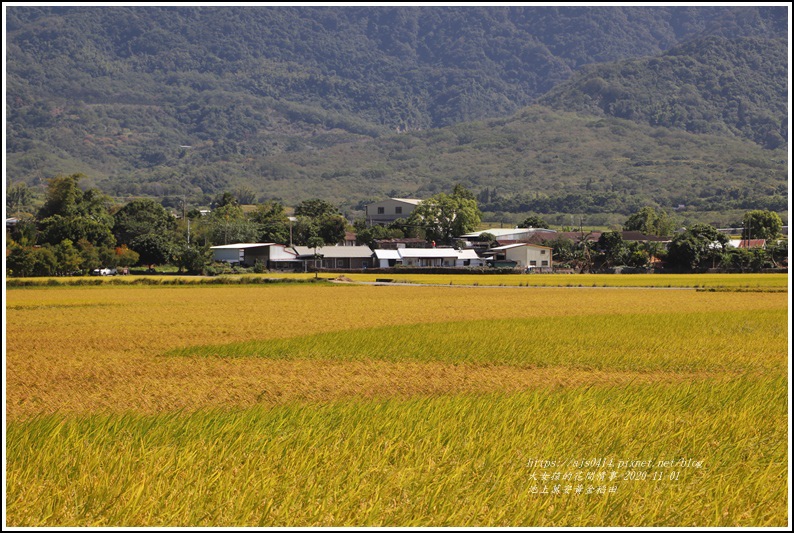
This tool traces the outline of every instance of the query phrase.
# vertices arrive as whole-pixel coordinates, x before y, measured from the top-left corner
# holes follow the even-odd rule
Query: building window
[[[542,266],[548,266],[548,261],[544,260],[543,262],[542,260]]]
[[[377,213],[380,214],[384,214],[385,212],[385,208],[383,207],[378,207],[377,209]]]
[[[533,266],[537,266],[537,261],[535,260],[530,260],[530,265]]]
[[[402,214],[402,208],[401,206],[397,206],[396,208],[395,206],[395,214]]]
[[[545,250],[541,250],[541,254],[543,255],[546,254],[546,250],[544,249]]]

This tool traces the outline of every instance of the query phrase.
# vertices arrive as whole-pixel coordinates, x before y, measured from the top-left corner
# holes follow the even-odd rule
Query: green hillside
[[[658,57],[630,60],[586,67],[572,79],[556,87],[538,101],[557,109],[619,117],[654,125],[678,128],[695,133],[729,134],[747,138],[767,148],[777,148],[787,143],[788,99],[788,40],[774,39],[708,37],[679,46]]]
[[[625,212],[641,202],[715,210],[786,206],[786,104],[781,102],[781,73],[786,72],[787,14],[786,7],[242,7],[61,7],[13,6],[7,8],[7,180],[39,185],[55,174],[85,173],[84,186],[97,186],[114,195],[189,196],[198,202],[210,195],[240,187],[252,189],[259,198],[279,198],[290,204],[309,197],[323,197],[353,211],[365,200],[390,194],[424,197],[460,181],[481,195],[481,204],[493,212]],[[560,112],[533,105],[539,99]]]
[[[671,208],[682,204],[701,210],[767,208],[780,211],[786,207],[787,155],[784,149],[767,150],[750,141],[724,136],[688,133],[677,129],[646,126],[622,119],[593,117],[532,106],[509,118],[480,121],[425,131],[383,135],[376,139],[334,145],[320,150],[309,145],[276,154],[263,161],[238,156],[224,163],[227,174],[248,177],[229,181],[227,188],[256,182],[258,194],[293,204],[308,197],[321,197],[348,208],[360,208],[360,202],[389,196],[425,198],[460,183],[480,194],[480,202],[486,210],[585,213],[613,212],[626,214],[647,203]],[[157,184],[166,189],[168,176],[183,176],[201,168],[200,151],[187,151],[178,164],[150,174],[152,181],[138,184],[125,179],[109,179],[98,183],[103,188],[120,195],[150,192]]]

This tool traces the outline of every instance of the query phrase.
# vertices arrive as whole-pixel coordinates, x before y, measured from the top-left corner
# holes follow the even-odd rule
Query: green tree
[[[23,246],[15,242],[11,242],[8,246],[8,254],[6,260],[6,269],[7,275],[17,277],[42,276],[48,276],[55,275],[58,271],[58,261],[56,256],[51,247],[48,245],[36,247],[28,246]]]
[[[315,237],[319,239],[319,227],[317,223],[309,217],[303,216],[297,216],[295,221],[293,224],[293,243],[297,245],[302,245],[307,246],[310,239]]]
[[[210,241],[216,245],[222,245],[234,243],[249,242],[256,240],[258,236],[258,229],[256,224],[248,220],[244,213],[243,209],[235,203],[230,203],[213,210],[209,217],[208,223]]]
[[[122,245],[119,247],[115,248],[114,252],[116,257],[116,266],[123,267],[130,267],[138,263],[140,256],[138,253],[130,249],[126,245]]]
[[[149,234],[172,235],[176,228],[176,222],[173,216],[159,203],[149,199],[138,199],[126,204],[113,215],[114,221],[113,232],[118,244],[128,244],[138,237]]]
[[[328,215],[336,215],[340,214],[338,209],[332,204],[324,200],[318,199],[311,199],[300,202],[295,208],[294,212],[296,217],[303,216],[316,220]]]
[[[82,239],[77,242],[77,249],[81,258],[80,268],[85,272],[91,272],[92,270],[104,267],[108,267],[112,266],[103,264],[100,255],[100,248],[95,246],[85,239]]]
[[[79,174],[75,174],[68,176],[57,176],[49,180],[45,203],[39,210],[37,218],[41,220],[55,215],[66,216],[74,216],[79,214],[78,206],[83,197],[83,193],[78,184],[79,180],[85,175]]]
[[[745,213],[742,224],[743,226],[742,239],[764,239],[768,241],[772,241],[776,240],[780,237],[783,224],[779,215],[775,212],[767,210],[752,210]]]
[[[488,232],[480,233],[478,240],[481,242],[486,243],[489,247],[494,246],[497,242],[497,237],[493,234]]]
[[[249,219],[257,226],[258,242],[269,242],[285,244],[289,243],[290,229],[290,222],[283,205],[279,202],[274,201],[270,201],[263,204],[259,204],[253,212],[249,215]]]
[[[481,221],[481,214],[473,195],[463,193],[456,188],[457,194],[449,195],[441,193],[421,202],[411,214],[408,223],[420,226],[424,229],[427,239],[447,244],[451,243],[454,237],[473,231],[478,227]]]
[[[667,236],[672,234],[676,227],[676,221],[663,210],[658,210],[649,206],[645,206],[628,217],[623,226],[624,231],[638,231],[646,235],[650,235]]]
[[[712,226],[705,224],[694,224],[673,238],[668,248],[666,260],[669,267],[682,271],[702,271],[708,268],[717,266],[719,261],[724,253],[729,240],[727,236],[719,232]]]
[[[213,200],[211,204],[212,209],[216,209],[230,205],[240,205],[237,199],[233,193],[227,191],[217,195]]]
[[[788,240],[784,239],[767,245],[767,252],[775,268],[788,259]]]
[[[113,222],[109,209],[111,203],[109,197],[96,188],[89,189],[84,192],[79,188],[79,181],[86,176],[82,174],[73,174],[69,176],[56,176],[48,181],[48,188],[45,202],[38,213],[37,218],[41,220],[57,215],[65,217],[81,216],[91,218],[105,225],[112,226]]]
[[[519,228],[549,228],[548,223],[539,216],[535,215],[531,215],[526,218],[520,223],[518,225]]]
[[[67,239],[73,242],[85,240],[98,246],[112,246],[116,243],[110,225],[105,222],[96,220],[90,217],[81,215],[63,216],[56,214],[40,221],[39,226],[41,231],[39,240],[44,243],[57,244]]]
[[[603,255],[605,266],[609,267],[623,265],[627,262],[629,251],[624,240],[620,232],[603,232],[598,239],[597,244],[598,249]]]
[[[57,275],[70,275],[80,270],[83,260],[78,250],[70,239],[65,239],[53,247],[57,262]]]
[[[97,189],[90,189],[84,192],[77,186],[83,174],[74,174],[69,176],[58,176],[49,180],[46,201],[38,213],[42,241],[55,245],[66,239],[75,242],[84,239],[96,246],[114,246],[115,239],[112,233],[113,219],[109,212],[110,199]]]
[[[178,243],[173,247],[171,262],[179,268],[179,273],[184,272],[195,275],[203,273],[212,260],[212,253],[209,245],[200,246],[184,243]]]
[[[58,263],[56,255],[50,246],[42,246],[40,247],[36,247],[31,250],[31,264],[32,270],[31,275],[36,276],[50,276],[55,275],[58,269]]]
[[[574,260],[576,256],[576,247],[574,241],[566,237],[560,236],[553,239],[542,241],[543,246],[551,247],[554,260],[556,264],[568,264]]]
[[[175,243],[170,235],[148,233],[135,237],[129,244],[130,248],[139,254],[139,260],[140,264],[151,265],[161,265],[169,263]]]
[[[6,272],[8,276],[19,277],[27,277],[32,275],[33,269],[32,247],[24,246],[12,241],[7,245],[6,268]]]
[[[255,203],[256,197],[256,193],[250,187],[246,185],[242,185],[234,189],[233,194],[237,202],[242,205],[250,205]]]
[[[347,227],[347,220],[341,215],[327,214],[317,219],[318,229],[318,235],[326,244],[333,245],[340,243],[344,240]]]
[[[15,241],[23,246],[31,246],[35,244],[39,237],[39,233],[35,219],[30,216],[23,216],[18,219],[17,223],[10,227],[7,226],[7,238],[11,241]]]
[[[31,205],[33,197],[32,191],[27,186],[25,183],[17,183],[10,186],[6,194],[6,205],[8,213],[17,215],[25,208]]]
[[[374,225],[369,227],[365,226],[356,228],[356,243],[359,245],[364,245],[373,247],[375,244],[374,240],[390,238],[393,231],[382,225]]]

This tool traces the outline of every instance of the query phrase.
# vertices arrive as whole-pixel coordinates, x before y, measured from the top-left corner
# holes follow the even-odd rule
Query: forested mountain
[[[589,114],[601,114],[634,120],[652,125],[679,128],[695,133],[733,134],[750,139],[766,148],[777,148],[787,142],[788,72],[788,41],[783,39],[733,38],[711,36],[680,45],[658,57],[630,60],[586,67],[572,79],[557,86],[538,101],[556,109],[580,111]]]
[[[693,145],[703,152],[690,158],[716,163],[719,146],[736,145],[735,152],[776,170],[762,179],[776,191],[781,156],[759,147],[782,148],[787,141],[785,100],[781,104],[781,73],[786,73],[787,13],[786,7],[40,7],[14,6],[7,8],[7,178],[36,184],[56,174],[84,172],[86,186],[97,185],[114,194],[212,194],[238,186],[252,187],[259,195],[293,201],[323,193],[354,205],[361,200],[395,191],[418,197],[459,178],[476,186],[501,188],[504,194],[553,196],[575,184],[607,179],[608,174],[586,174],[585,168],[605,168],[620,157],[609,148],[587,155],[599,161],[582,161],[534,181],[523,176],[543,174],[548,167],[520,155],[506,158],[500,150],[477,148],[510,141],[486,117],[521,123],[513,114],[543,97],[545,105],[704,133]],[[536,137],[549,161],[571,157],[570,121],[592,122],[585,116],[533,111],[545,116],[542,135],[528,125],[516,126],[517,136]],[[432,159],[433,136],[456,140],[447,147],[451,163],[443,169],[417,161],[401,164],[380,156],[394,145],[417,146]],[[634,142],[644,139],[650,144],[634,151],[655,153],[654,139],[677,133],[641,129]],[[337,160],[348,149],[364,154],[361,159]],[[473,168],[500,170],[470,177]],[[682,200],[663,193],[656,203]],[[634,125],[608,126],[631,132]],[[703,194],[704,184],[689,187]]]

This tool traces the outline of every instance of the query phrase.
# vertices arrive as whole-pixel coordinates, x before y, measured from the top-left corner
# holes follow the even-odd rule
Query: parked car
[[[113,268],[102,268],[100,269],[94,269],[91,273],[92,275],[97,276],[114,276],[118,274],[117,269]]]

